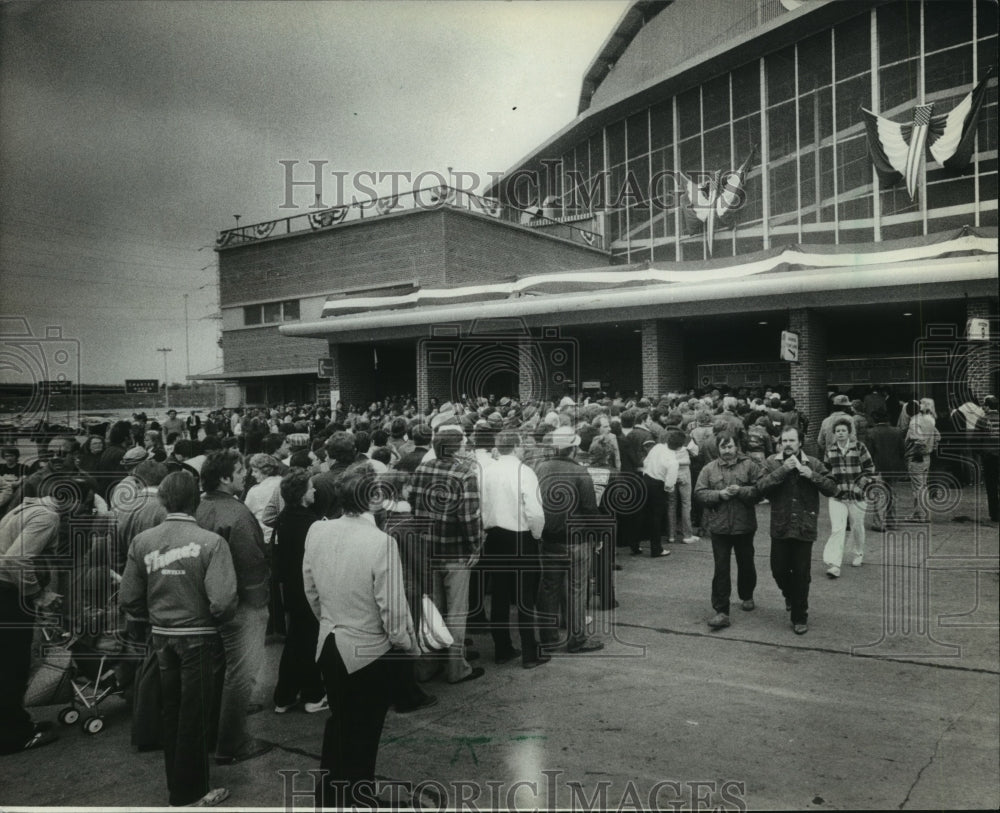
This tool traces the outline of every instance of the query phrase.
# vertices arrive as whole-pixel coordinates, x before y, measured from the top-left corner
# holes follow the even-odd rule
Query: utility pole
[[[169,411],[169,387],[167,367],[167,353],[171,352],[173,348],[165,347],[157,348],[157,352],[163,353],[164,375],[164,384],[165,404],[164,409]]]
[[[183,294],[184,304],[185,336],[186,375],[185,383],[190,383],[190,368],[189,345],[189,331],[188,308],[188,294]]]

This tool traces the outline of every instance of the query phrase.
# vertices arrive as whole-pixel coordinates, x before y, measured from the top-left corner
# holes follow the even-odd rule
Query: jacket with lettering
[[[164,635],[208,635],[216,633],[218,625],[232,618],[237,607],[237,580],[229,545],[221,536],[200,527],[192,516],[170,513],[162,524],[138,534],[132,542],[120,590],[120,604],[132,618],[149,620],[154,633]]]
[[[806,542],[814,542],[817,537],[817,525],[820,494],[831,497],[837,494],[838,486],[824,465],[818,460],[799,451],[799,457],[812,472],[808,477],[785,467],[783,454],[775,454],[765,461],[766,472],[757,480],[757,488],[761,496],[769,499],[771,506],[771,518],[770,535],[776,539],[794,539]]]

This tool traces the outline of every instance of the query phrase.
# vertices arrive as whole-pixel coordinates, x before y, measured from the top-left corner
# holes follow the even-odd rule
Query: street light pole
[[[184,304],[185,334],[186,377],[186,383],[190,383],[190,368],[189,345],[189,331],[188,308],[188,294],[183,294]]]
[[[173,348],[165,347],[157,348],[157,352],[163,353],[164,373],[164,377],[165,411],[169,410],[169,387],[167,367],[167,353],[171,352]]]

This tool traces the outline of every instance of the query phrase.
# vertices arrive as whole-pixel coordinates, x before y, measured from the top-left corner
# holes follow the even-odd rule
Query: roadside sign
[[[130,394],[147,394],[159,392],[159,383],[158,379],[125,379],[125,393]]]
[[[64,395],[72,393],[72,381],[65,379],[57,379],[55,380],[41,380],[39,383],[42,391],[51,395]]]
[[[318,367],[317,376],[321,378],[332,378],[334,374],[334,364],[332,358],[320,358],[318,361]]]

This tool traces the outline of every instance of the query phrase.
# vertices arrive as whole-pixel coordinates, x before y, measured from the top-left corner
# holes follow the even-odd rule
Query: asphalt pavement
[[[998,637],[998,532],[996,524],[975,522],[986,507],[969,493],[941,503],[930,525],[904,525],[895,533],[870,533],[864,566],[845,565],[840,579],[827,578],[820,554],[830,525],[824,507],[813,562],[808,635],[795,636],[769,569],[768,505],[758,506],[756,610],[743,612],[734,599],[731,627],[710,631],[711,542],[669,545],[671,556],[654,559],[619,554],[618,610],[592,612],[595,635],[607,644],[603,652],[560,656],[536,670],[523,670],[517,662],[496,667],[488,634],[473,634],[487,675],[464,685],[426,684],[441,700],[436,706],[407,715],[388,714],[378,761],[379,795],[434,809],[904,809],[997,809],[1000,805],[1000,645]],[[0,806],[5,811],[27,807],[153,808],[167,804],[161,753],[135,753],[129,743],[129,716],[123,701],[114,697],[104,704],[105,729],[95,736],[63,726],[59,742],[0,760]],[[213,784],[230,788],[229,809],[313,810],[311,770],[318,768],[325,714],[272,714],[269,703],[282,643],[274,638],[267,646],[268,664],[256,698],[269,707],[251,718],[251,730],[275,746],[268,754],[234,766],[213,768]],[[35,719],[55,719],[59,706],[34,709]]]

